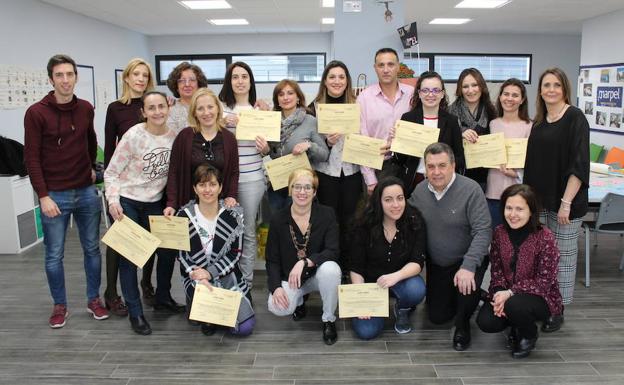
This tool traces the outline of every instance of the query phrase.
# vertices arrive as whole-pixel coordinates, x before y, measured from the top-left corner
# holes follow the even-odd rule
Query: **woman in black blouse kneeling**
[[[424,298],[426,289],[424,281],[420,275],[425,258],[426,242],[426,233],[424,221],[420,212],[416,209],[406,204],[405,190],[402,181],[394,177],[380,180],[375,188],[364,212],[356,227],[350,254],[350,276],[353,284],[376,282],[381,288],[389,288],[390,295],[396,299],[394,310],[396,318],[394,328],[400,334],[411,332],[411,327],[409,317],[411,312]],[[366,340],[374,338],[383,331],[384,319],[380,317],[359,317],[352,320],[352,328],[358,337]]]
[[[335,326],[338,289],[341,279],[341,270],[337,262],[339,250],[339,234],[337,221],[332,208],[313,202],[318,186],[318,178],[313,170],[307,169],[299,169],[292,172],[289,178],[288,190],[293,203],[273,214],[269,229],[266,250],[266,267],[270,294],[268,300],[268,311],[279,316],[292,315],[294,320],[299,320],[307,315],[303,296],[317,290],[320,294],[322,302],[323,339],[326,344],[331,345],[337,341],[337,335]]]

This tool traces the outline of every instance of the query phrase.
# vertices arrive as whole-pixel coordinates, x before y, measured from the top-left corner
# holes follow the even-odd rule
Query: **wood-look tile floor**
[[[164,315],[147,308],[145,313],[153,328],[153,335],[143,337],[133,333],[126,318],[113,317],[97,322],[86,312],[85,281],[81,253],[75,230],[70,230],[67,241],[65,267],[70,316],[64,329],[51,330],[46,323],[52,307],[43,266],[43,245],[19,255],[0,255],[0,384],[90,384],[149,385],[176,384],[282,385],[385,384],[427,385],[484,384],[567,385],[624,384],[624,274],[617,269],[624,243],[621,237],[600,235],[598,248],[592,250],[592,288],[584,287],[583,250],[581,246],[574,303],[566,308],[564,326],[560,332],[541,335],[536,349],[527,360],[513,360],[505,347],[504,334],[485,335],[473,325],[473,344],[467,352],[455,352],[451,347],[449,325],[437,326],[427,322],[422,304],[412,319],[414,332],[398,336],[392,329],[392,321],[388,319],[386,331],[376,340],[366,342],[355,339],[346,320],[338,320],[339,340],[334,346],[325,346],[321,340],[320,303],[318,296],[311,296],[307,318],[299,322],[273,316],[266,309],[266,274],[257,271],[253,293],[257,314],[257,325],[252,337],[236,338],[220,332],[210,338],[203,335],[180,315]],[[176,267],[173,292],[175,298],[182,302],[183,295]],[[101,293],[105,289],[103,265]]]

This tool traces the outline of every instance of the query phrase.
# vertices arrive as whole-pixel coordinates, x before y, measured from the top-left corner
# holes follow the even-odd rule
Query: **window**
[[[531,73],[532,55],[526,54],[421,54],[419,59],[414,52],[406,52],[404,55],[404,63],[408,65],[417,74],[427,69],[437,71],[446,82],[456,82],[462,70],[472,67],[477,68],[483,75],[487,82],[503,82],[512,77],[517,78],[529,85],[531,81]]]
[[[241,61],[247,63],[252,69],[256,83],[273,83],[286,78],[302,82],[319,82],[325,65],[326,57],[325,53],[288,53],[286,54],[240,54],[232,55],[228,54],[218,55],[156,55],[156,77],[159,85],[164,85],[169,74],[179,63],[186,61],[198,65],[202,70],[208,79],[210,84],[222,84],[227,67],[231,62]]]

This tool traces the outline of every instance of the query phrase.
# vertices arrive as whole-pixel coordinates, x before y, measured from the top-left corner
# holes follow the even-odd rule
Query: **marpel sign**
[[[597,87],[597,106],[613,107],[622,108],[622,87]]]

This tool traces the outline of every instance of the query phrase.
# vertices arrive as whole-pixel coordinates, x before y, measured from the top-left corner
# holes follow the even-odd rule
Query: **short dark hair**
[[[437,142],[431,144],[427,146],[424,152],[423,159],[426,160],[427,155],[432,154],[434,155],[442,153],[446,153],[449,157],[450,163],[455,163],[455,158],[454,153],[452,149],[448,144],[441,142]]]
[[[193,174],[193,186],[196,186],[197,184],[211,180],[214,177],[221,186],[222,182],[222,174],[218,169],[211,165],[207,163],[203,163],[198,166]]]
[[[234,108],[236,104],[235,96],[232,87],[232,78],[233,70],[237,67],[243,68],[248,73],[250,82],[250,87],[248,101],[253,107],[256,102],[256,91],[255,80],[251,69],[248,64],[239,61],[230,64],[227,68],[224,79],[223,86],[218,96],[220,101],[222,102],[230,108]]]
[[[63,54],[59,54],[52,56],[49,60],[47,66],[47,70],[48,76],[51,80],[53,76],[53,68],[58,65],[63,64],[71,64],[73,68],[75,74],[77,75],[77,67],[75,62],[70,56]]]
[[[200,67],[194,64],[184,61],[176,66],[169,75],[166,83],[169,90],[173,93],[174,97],[179,98],[178,86],[177,82],[181,77],[183,71],[190,69],[194,72],[197,79],[198,84],[198,88],[202,88],[207,87],[208,81]]]
[[[530,232],[531,233],[535,232],[541,228],[541,224],[539,220],[540,207],[537,196],[534,191],[529,185],[523,184],[515,184],[506,188],[501,195],[500,202],[500,213],[503,219],[505,216],[505,206],[508,198],[518,195],[522,197],[526,202],[531,213],[530,219],[527,224]],[[505,226],[509,229],[509,225],[504,221]]]
[[[439,107],[440,110],[446,110],[448,106],[448,97],[446,94],[445,85],[443,80],[440,74],[434,71],[426,71],[422,72],[418,78],[412,98],[410,104],[412,109],[419,107],[422,103],[419,96],[419,90],[420,92],[422,82],[427,79],[438,79],[442,85],[442,89],[444,92],[444,97],[441,99]]]
[[[390,53],[394,54],[397,59],[398,62],[399,60],[399,56],[396,50],[392,48],[388,47],[384,47],[376,51],[374,58],[376,62],[376,60],[377,56],[384,53]]]

